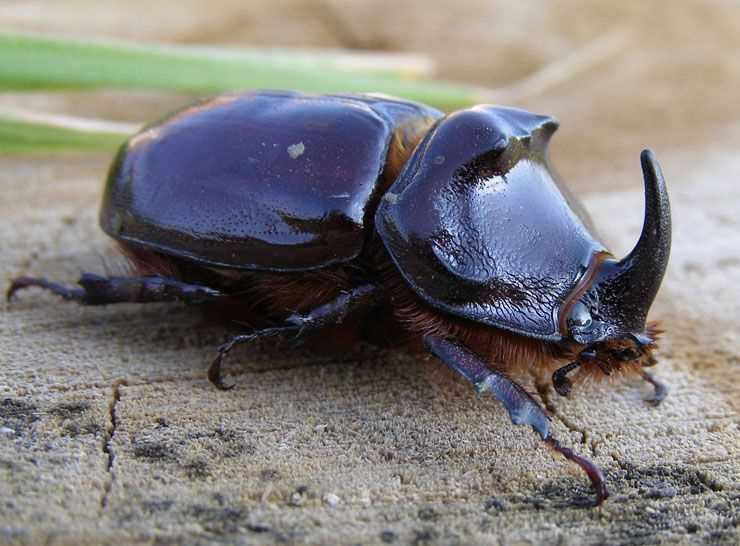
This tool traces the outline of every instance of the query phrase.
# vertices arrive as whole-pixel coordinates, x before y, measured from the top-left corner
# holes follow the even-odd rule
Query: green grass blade
[[[61,126],[0,117],[0,155],[67,152],[78,151],[113,150],[122,143],[126,135],[118,133],[95,131],[87,131]]]
[[[107,88],[147,88],[201,94],[248,88],[283,88],[315,92],[381,92],[420,101],[447,110],[475,103],[478,92],[477,88],[440,82],[403,78],[388,74],[340,70],[329,64],[307,63],[305,58],[291,62],[287,56],[277,59],[262,55],[239,55],[228,49],[221,54],[214,49],[179,48],[175,46],[136,45],[108,42],[88,42],[31,35],[0,34],[0,90],[49,90]]]

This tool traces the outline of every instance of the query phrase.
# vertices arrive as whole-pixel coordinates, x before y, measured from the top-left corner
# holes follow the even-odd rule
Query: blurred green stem
[[[16,119],[0,117],[0,155],[92,150],[110,150],[121,144],[127,135],[118,132],[84,130],[52,124],[48,124]]]
[[[314,62],[308,62],[304,53],[291,62],[289,55],[278,56],[239,54],[234,50],[152,45],[134,45],[112,42],[90,42],[42,36],[0,33],[0,90],[50,90],[108,88],[147,88],[199,94],[207,94],[230,90],[256,88],[283,88],[314,92],[381,92],[423,102],[447,110],[479,102],[479,90],[474,87],[427,80],[410,79],[386,72],[339,69],[336,64],[318,59]]]

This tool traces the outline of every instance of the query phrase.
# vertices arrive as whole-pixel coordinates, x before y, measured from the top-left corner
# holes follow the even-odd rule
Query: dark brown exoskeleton
[[[327,327],[350,328],[372,313],[374,329],[392,333],[400,323],[409,346],[423,346],[483,392],[488,391],[505,405],[514,424],[530,424],[547,444],[586,471],[601,503],[608,495],[603,476],[594,464],[562,446],[550,435],[548,418],[541,406],[514,380],[520,376],[550,374],[556,391],[567,396],[573,387],[569,377],[604,376],[630,371],[639,372],[656,387],[655,402],[665,396],[665,388],[642,369],[655,363],[653,355],[658,328],[645,322],[668,263],[671,233],[669,202],[659,166],[649,150],[641,155],[645,184],[645,221],[639,241],[627,257],[617,261],[595,237],[587,216],[550,170],[546,150],[557,123],[554,119],[511,108],[483,105],[446,115],[428,107],[383,96],[343,95],[312,96],[288,92],[259,92],[221,96],[191,106],[133,136],[121,149],[110,171],[100,215],[101,227],[117,241],[135,268],[130,277],[105,277],[84,273],[74,289],[40,278],[22,277],[14,280],[6,295],[34,285],[85,305],[178,300],[210,306],[223,305],[261,326],[222,344],[207,376],[219,388],[226,389],[220,370],[222,359],[235,345],[266,337],[303,336]]]

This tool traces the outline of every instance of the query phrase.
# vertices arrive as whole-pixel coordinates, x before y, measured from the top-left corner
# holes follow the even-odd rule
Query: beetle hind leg
[[[428,334],[424,339],[427,348],[438,358],[473,384],[478,393],[489,392],[505,406],[513,423],[530,425],[540,436],[547,445],[570,461],[578,465],[587,475],[596,494],[596,505],[600,505],[609,495],[602,471],[594,463],[563,446],[549,433],[549,418],[540,405],[519,385],[511,379],[500,373],[489,369],[484,361],[460,343]]]
[[[218,300],[225,296],[220,291],[201,285],[185,283],[174,279],[158,276],[128,277],[105,277],[90,273],[83,273],[78,281],[79,287],[68,287],[43,278],[21,277],[14,279],[6,292],[6,297],[9,301],[18,291],[33,287],[41,288],[51,292],[68,301],[74,301],[84,305],[103,305],[117,303],[138,303],[161,302],[179,300],[189,304],[205,303]]]
[[[20,277],[14,279],[6,291],[6,300],[10,301],[18,290],[23,290],[30,287],[38,287],[49,291],[61,297],[65,300],[83,302],[85,292],[83,288],[72,288],[56,283],[50,281],[44,278]]]

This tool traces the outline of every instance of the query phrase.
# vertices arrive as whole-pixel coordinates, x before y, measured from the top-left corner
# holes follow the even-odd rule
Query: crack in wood
[[[113,441],[119,422],[119,418],[117,414],[117,406],[121,397],[121,386],[128,386],[125,380],[119,378],[112,386],[112,398],[109,404],[109,410],[108,414],[109,420],[109,424],[106,436],[104,440],[102,450],[107,459],[106,465],[107,479],[104,485],[100,501],[100,512],[104,511],[108,505],[109,496],[112,490],[115,477],[114,469],[115,457],[115,453],[113,447]]]

